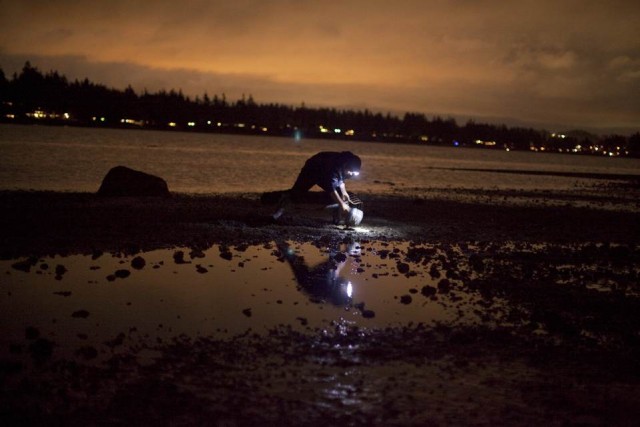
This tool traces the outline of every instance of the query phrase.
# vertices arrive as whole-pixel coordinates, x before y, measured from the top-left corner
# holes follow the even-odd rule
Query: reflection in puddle
[[[0,261],[0,272],[3,276],[0,299],[1,346],[14,354],[28,354],[33,345],[53,347],[55,354],[91,360],[110,356],[127,347],[143,347],[180,337],[227,336],[249,332],[263,334],[278,326],[304,331],[330,330],[339,332],[341,327],[381,328],[412,323],[432,324],[438,322],[477,323],[481,299],[479,294],[462,289],[463,282],[470,277],[471,271],[466,264],[447,265],[447,254],[433,247],[419,247],[381,242],[352,243],[330,248],[320,248],[308,243],[279,242],[262,246],[212,247],[203,252],[187,249],[159,250],[130,257],[109,254]]]
[[[300,289],[307,294],[313,302],[328,302],[337,306],[347,306],[351,303],[353,295],[353,283],[341,273],[347,264],[347,255],[340,251],[329,250],[325,260],[312,267],[308,265],[304,256],[299,254],[286,242],[277,243],[280,254],[289,264]],[[350,248],[349,255],[357,255],[356,248]]]

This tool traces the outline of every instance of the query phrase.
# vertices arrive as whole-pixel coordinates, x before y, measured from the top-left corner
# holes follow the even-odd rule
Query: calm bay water
[[[97,190],[105,174],[114,166],[123,165],[162,177],[168,182],[171,191],[188,193],[259,192],[289,188],[307,158],[319,151],[352,151],[364,159],[361,177],[348,186],[352,191],[381,193],[406,189],[412,191],[448,188],[573,189],[583,178],[542,175],[493,173],[486,170],[502,170],[571,173],[640,174],[640,160],[570,155],[388,144],[347,141],[335,141],[212,134],[41,126],[0,125],[0,189],[71,191],[92,192]]]

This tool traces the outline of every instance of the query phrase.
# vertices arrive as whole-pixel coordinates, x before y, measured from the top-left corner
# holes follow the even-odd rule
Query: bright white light
[[[353,287],[351,282],[348,282],[346,292],[348,297],[351,298],[353,293]]]

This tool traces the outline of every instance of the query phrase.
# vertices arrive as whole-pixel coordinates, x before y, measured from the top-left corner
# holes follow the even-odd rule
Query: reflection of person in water
[[[290,200],[297,201],[314,186],[317,185],[329,195],[332,202],[337,204],[342,214],[347,214],[353,204],[358,204],[359,201],[353,200],[347,192],[344,181],[348,179],[359,175],[361,167],[361,158],[348,151],[342,152],[319,152],[306,161],[291,189],[286,192],[280,202],[278,211],[272,216],[277,219],[284,213],[285,204]]]
[[[291,267],[300,288],[312,299],[319,299],[324,300],[338,306],[343,306],[351,304],[352,300],[352,283],[339,275],[340,271],[345,264],[344,260],[338,261],[331,255],[327,261],[321,263],[312,269],[307,266],[303,257],[295,254],[294,250],[289,247],[286,243],[280,243],[277,245],[283,257]]]

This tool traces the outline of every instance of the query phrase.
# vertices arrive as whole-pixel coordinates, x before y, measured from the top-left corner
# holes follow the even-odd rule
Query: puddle
[[[607,339],[607,334],[617,332],[601,327],[616,322],[593,320],[609,316],[607,306],[635,305],[638,249],[612,245],[561,246],[507,243],[498,245],[477,242],[459,244],[421,244],[364,240],[331,247],[319,247],[311,243],[271,242],[263,245],[213,246],[204,251],[180,248],[153,251],[130,256],[103,254],[0,261],[0,358],[71,358],[90,361],[107,360],[115,355],[135,353],[177,340],[204,338],[226,339],[245,334],[267,335],[280,328],[308,334],[343,334],[348,331],[442,325],[451,327],[470,326],[523,328],[525,334],[574,333]]]
[[[2,347],[19,354],[38,341],[52,343],[56,355],[93,359],[110,356],[124,348],[163,343],[176,337],[223,337],[246,333],[266,334],[275,327],[283,326],[302,332],[339,331],[341,327],[380,328],[421,323],[427,325],[438,323],[474,324],[480,321],[479,312],[487,322],[486,304],[478,293],[467,290],[461,291],[462,281],[470,279],[471,269],[465,263],[446,266],[452,257],[465,259],[459,248],[451,248],[448,254],[437,248],[375,242],[354,243],[333,248],[305,244],[273,242],[265,245],[233,247],[213,246],[205,251],[194,251],[188,248],[155,251],[126,257],[118,254],[86,255],[1,261],[0,322],[2,326]],[[494,310],[492,316],[500,318],[500,310]]]

